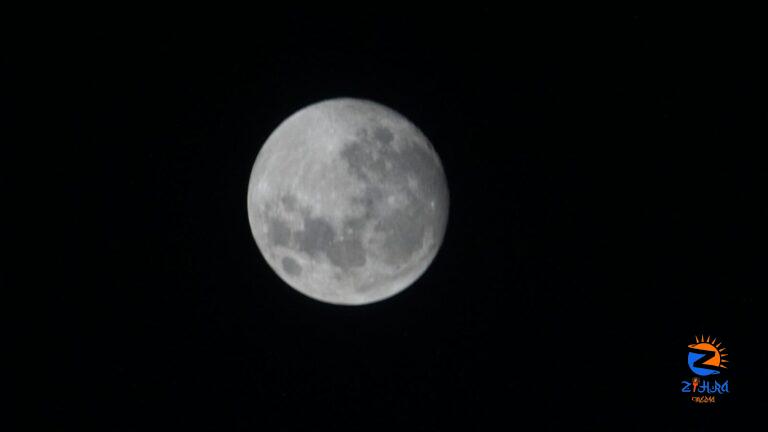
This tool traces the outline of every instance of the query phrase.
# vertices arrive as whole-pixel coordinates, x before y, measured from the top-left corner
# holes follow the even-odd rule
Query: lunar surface
[[[258,154],[250,177],[247,205],[251,229],[260,251],[274,271],[289,285],[309,297],[333,304],[359,305],[379,301],[401,292],[424,273],[436,255],[444,236],[448,218],[449,194],[441,162],[431,144],[421,131],[397,112],[373,102],[354,99],[332,99],[308,106],[289,117],[270,136]]]

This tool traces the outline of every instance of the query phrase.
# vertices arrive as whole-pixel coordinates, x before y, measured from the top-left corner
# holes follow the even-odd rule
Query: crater
[[[282,260],[282,267],[284,271],[288,274],[293,276],[297,276],[301,274],[302,269],[299,263],[295,259],[285,256]]]

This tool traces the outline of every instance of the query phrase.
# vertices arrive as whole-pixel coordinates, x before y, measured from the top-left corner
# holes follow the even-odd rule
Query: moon
[[[394,110],[367,100],[341,98],[323,101],[303,108],[282,122],[269,137],[259,152],[252,170],[248,187],[247,206],[251,230],[260,251],[271,268],[291,287],[316,300],[339,305],[362,305],[386,299],[404,290],[424,273],[435,257],[443,240],[448,220],[449,194],[442,163],[429,140],[416,126]]]

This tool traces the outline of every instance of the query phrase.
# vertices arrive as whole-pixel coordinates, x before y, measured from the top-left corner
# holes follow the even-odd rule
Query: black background
[[[35,328],[46,336],[35,343],[44,352],[35,363],[35,417],[66,431],[94,423],[102,430],[186,429],[191,430],[360,430],[394,424],[407,430],[488,429],[492,426],[524,430],[741,430],[763,404],[759,391],[766,357],[760,347],[765,316],[758,301],[765,287],[766,81],[762,21],[749,14],[668,17],[649,14],[530,14],[490,8],[440,13],[404,9],[333,12],[298,8],[284,12],[254,11],[238,19],[175,20],[147,26],[136,21],[30,29],[6,37],[6,119],[24,130],[15,139],[33,151],[27,185],[42,208],[19,231],[43,235],[31,254],[41,265],[28,281],[37,299]],[[260,146],[283,119],[309,103],[340,96],[372,99],[400,112],[425,131],[443,161],[451,194],[450,220],[444,243],[429,271],[409,289],[386,301],[361,307],[341,307],[316,302],[287,287],[266,265],[251,236],[245,205],[248,176]],[[689,377],[686,345],[701,333],[721,337],[731,354],[730,393],[713,406],[694,406],[679,389]]]

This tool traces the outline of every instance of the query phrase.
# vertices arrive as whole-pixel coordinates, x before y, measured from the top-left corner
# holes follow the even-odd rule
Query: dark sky
[[[46,196],[42,208],[20,228],[45,238],[31,254],[41,268],[25,281],[35,293],[40,355],[33,372],[40,401],[32,404],[34,418],[56,426],[48,430],[81,430],[88,423],[105,430],[358,430],[391,424],[405,430],[489,430],[491,424],[509,430],[736,430],[765,403],[759,392],[766,356],[762,349],[765,309],[758,301],[766,287],[766,89],[764,25],[749,14],[673,17],[642,14],[527,14],[489,8],[437,14],[426,11],[262,11],[236,19],[153,24],[100,22],[8,33],[4,111],[21,131],[15,140],[32,152],[27,197]],[[261,144],[284,118],[308,104],[339,95],[375,100],[404,114],[428,136],[443,161],[451,194],[450,222],[442,249],[426,274],[410,288],[386,301],[361,307],[341,307],[316,302],[287,287],[269,268],[252,240],[245,207],[248,176]],[[713,406],[695,406],[680,391],[680,381],[690,378],[686,345],[701,333],[721,337],[731,353],[730,393]]]

